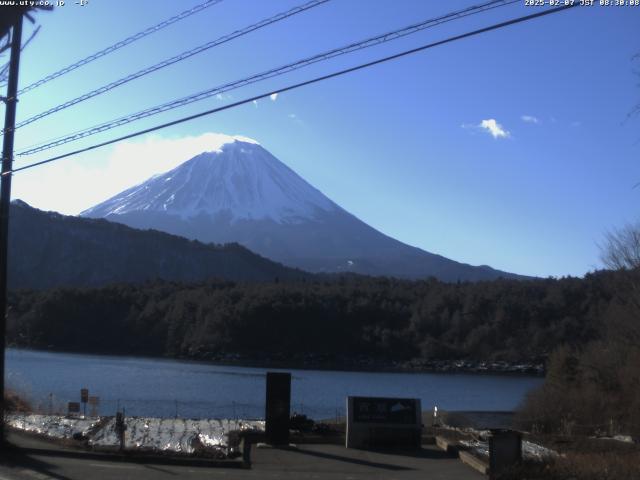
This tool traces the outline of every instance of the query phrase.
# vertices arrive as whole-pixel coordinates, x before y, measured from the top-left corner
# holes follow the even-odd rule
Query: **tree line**
[[[45,291],[17,291],[11,293],[7,335],[9,344],[20,347],[79,352],[144,355],[211,360],[227,355],[240,355],[247,358],[295,358],[312,355],[327,359],[364,357],[384,361],[468,359],[478,361],[542,361],[558,347],[576,348],[603,337],[608,319],[621,292],[628,288],[628,281],[619,272],[601,271],[578,278],[527,280],[501,280],[471,283],[445,283],[433,279],[418,281],[353,276],[329,277],[283,282],[246,283],[214,280],[189,284],[159,281],[136,285],[120,284],[97,288],[58,288]]]

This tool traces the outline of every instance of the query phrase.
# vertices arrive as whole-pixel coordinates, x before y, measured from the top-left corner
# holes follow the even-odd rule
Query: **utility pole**
[[[22,14],[20,14],[12,28],[11,41],[11,51],[7,92],[5,103],[5,117],[0,188],[0,442],[4,446],[5,436],[5,424],[4,420],[5,410],[5,353],[6,335],[7,297],[7,281],[8,239],[9,217],[11,194],[11,174],[13,158],[14,138],[17,98],[17,92],[22,30]]]

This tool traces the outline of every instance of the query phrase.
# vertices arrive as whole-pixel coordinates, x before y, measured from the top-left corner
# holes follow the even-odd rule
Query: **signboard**
[[[84,388],[80,390],[81,394],[81,402],[83,403],[87,403],[88,399],[89,393],[88,389]]]
[[[420,448],[422,427],[421,416],[421,404],[419,399],[375,397],[347,397],[347,427],[346,444],[347,448]]]
[[[407,424],[411,425],[416,423],[416,412],[419,404],[416,400],[412,399],[353,397],[353,421],[359,423],[378,423]]]
[[[78,402],[68,402],[68,413],[79,413],[80,411],[80,403]]]
[[[282,372],[267,372],[266,383],[266,391],[265,434],[267,443],[274,445],[288,445],[289,441],[290,406],[291,390],[291,374]]]

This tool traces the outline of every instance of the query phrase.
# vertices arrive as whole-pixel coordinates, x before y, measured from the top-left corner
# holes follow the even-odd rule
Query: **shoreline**
[[[515,375],[544,377],[545,373],[544,365],[535,363],[479,362],[464,360],[450,360],[418,361],[362,362],[354,361],[341,363],[327,362],[307,362],[299,363],[270,359],[259,359],[245,358],[233,359],[221,358],[202,360],[189,357],[159,357],[166,359],[174,359],[184,361],[194,361],[214,365],[253,368],[267,368],[301,370],[379,373],[402,373],[409,374],[414,373],[499,375]]]
[[[226,354],[207,357],[175,356],[177,357],[77,351],[9,346],[6,348],[18,351],[28,351],[74,355],[89,355],[102,357],[131,358],[150,360],[188,362],[209,365],[264,369],[333,371],[342,372],[387,373],[409,373],[500,375],[544,377],[546,372],[543,363],[530,361],[522,362],[456,360],[425,360],[417,359],[400,361],[396,360],[380,361],[367,357],[339,357],[327,360],[326,356],[310,354],[303,357],[295,357],[287,359],[268,357],[250,357],[239,354]]]

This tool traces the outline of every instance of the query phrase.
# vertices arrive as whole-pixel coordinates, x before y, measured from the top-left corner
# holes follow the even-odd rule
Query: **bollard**
[[[494,478],[509,468],[518,464],[522,461],[522,436],[520,432],[504,429],[492,429],[489,441],[489,461],[490,477]]]

